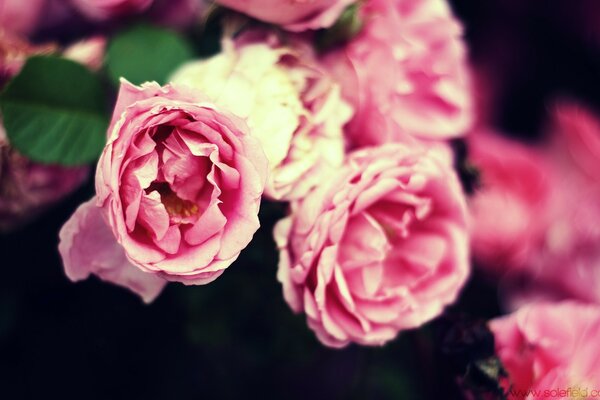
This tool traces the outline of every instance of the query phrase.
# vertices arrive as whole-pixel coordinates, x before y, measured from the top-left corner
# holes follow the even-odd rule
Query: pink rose
[[[253,17],[262,21],[280,25],[284,28],[291,31],[302,31],[310,29],[316,29],[331,27],[343,11],[348,6],[357,0],[313,0],[309,1],[299,0],[291,0],[287,1],[275,0],[217,0],[217,3]]]
[[[206,284],[217,278],[235,260],[250,241],[259,224],[257,216],[267,168],[266,158],[257,141],[248,134],[248,129],[242,120],[215,106],[197,93],[184,93],[172,86],[160,87],[155,82],[136,87],[123,80],[115,109],[107,143],[98,164],[96,178],[96,198],[81,206],[60,232],[61,242],[59,246],[67,275],[73,280],[80,280],[93,273],[104,279],[129,288],[142,296],[145,301],[151,301],[160,291],[166,280],[194,284]]]
[[[274,234],[280,253],[278,279],[282,282],[285,299],[294,311],[306,313],[309,326],[324,344],[340,348],[351,342],[367,345],[380,345],[394,338],[400,330],[418,327],[439,315],[444,307],[455,300],[468,275],[469,263],[466,206],[462,189],[445,153],[438,149],[429,150],[397,144],[389,144],[378,148],[367,148],[349,155],[346,165],[333,176],[323,177],[321,185],[301,202],[292,204],[292,215],[276,224]]]
[[[16,33],[25,34],[31,33],[36,30],[39,19],[46,0],[29,0],[25,1],[21,0],[0,0],[0,30],[5,30]]]
[[[481,265],[497,273],[506,271],[512,268],[525,268],[533,255],[538,250],[545,234],[546,212],[549,206],[552,189],[553,176],[550,165],[541,152],[512,140],[506,139],[492,132],[482,129],[472,133],[468,138],[470,159],[481,173],[481,186],[469,203],[472,219],[472,249],[475,260]]]
[[[552,300],[570,298],[600,303],[600,229],[597,224],[600,219],[600,176],[593,165],[599,165],[600,133],[600,119],[584,107],[568,102],[562,102],[553,108],[552,123],[549,128],[550,140],[537,151],[523,147],[494,145],[480,137],[479,156],[475,145],[472,159],[477,165],[483,158],[502,161],[503,168],[481,165],[485,187],[473,199],[471,207],[474,217],[473,252],[480,265],[498,272],[512,272],[501,280],[501,293],[511,309],[538,299]],[[485,188],[486,174],[500,176],[495,185]],[[489,195],[494,191],[504,200],[500,204]],[[479,138],[474,134],[471,140]],[[498,172],[490,173],[494,169]]]
[[[366,24],[361,33],[343,48],[330,53],[324,57],[334,76],[342,82],[344,95],[356,109],[356,114],[348,126],[348,134],[356,147],[405,140],[407,135],[431,139],[445,139],[464,135],[472,120],[471,100],[465,50],[460,23],[453,17],[447,3],[442,0],[368,0],[362,8],[362,16]]]
[[[589,110],[577,104],[562,101],[554,108],[552,125],[550,131],[552,138],[548,152],[551,159],[558,169],[557,177],[554,181],[544,238],[537,252],[530,261],[529,272],[538,281],[537,286],[557,289],[567,296],[588,301],[600,302],[600,228],[598,224],[600,220],[600,124],[600,118]]]
[[[600,310],[599,306],[567,301],[558,303],[540,303],[527,306],[508,316],[492,320],[490,326],[495,338],[496,351],[509,375],[512,385],[508,393],[508,399],[580,398],[584,399],[595,398],[590,391],[600,389],[600,346],[597,341],[600,330]],[[561,390],[580,390],[579,394],[572,392],[567,395],[544,395],[544,391]]]
[[[71,0],[72,4],[83,14],[90,19],[99,21],[142,12],[149,8],[153,2],[153,0]]]
[[[227,39],[223,40],[223,51],[213,57],[184,64],[172,77],[172,82],[192,87],[203,92],[217,104],[226,108],[238,116],[246,119],[254,137],[260,140],[269,161],[270,172],[264,194],[274,199],[288,200],[302,197],[311,188],[320,182],[322,169],[339,167],[344,161],[344,148],[343,126],[351,118],[352,108],[342,99],[340,86],[320,68],[309,45],[301,41],[291,42],[286,46],[281,45],[274,35],[259,31],[250,31],[234,41]]]
[[[89,167],[64,167],[56,165],[49,165],[34,163],[21,155],[9,145],[4,129],[0,120],[0,231],[8,231],[16,228],[31,220],[43,211],[78,188],[87,179]]]

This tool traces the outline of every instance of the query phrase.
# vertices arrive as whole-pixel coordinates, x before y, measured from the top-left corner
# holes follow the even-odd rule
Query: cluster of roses
[[[307,322],[322,343],[334,347],[384,344],[403,330],[418,327],[440,315],[456,299],[469,274],[471,251],[478,265],[489,267],[505,280],[517,274],[536,286],[520,292],[511,290],[512,305],[531,302],[532,296],[552,300],[569,298],[598,303],[600,276],[600,231],[595,224],[600,218],[600,126],[591,115],[571,106],[559,108],[554,137],[542,153],[477,128],[468,137],[473,162],[481,169],[482,188],[468,201],[454,169],[455,160],[447,141],[469,133],[474,116],[462,30],[444,0],[366,0],[359,3],[360,31],[347,42],[322,52],[316,52],[314,30],[331,27],[354,0],[279,1],[275,0],[221,0],[217,3],[278,27],[263,25],[243,30],[225,28],[220,54],[181,65],[165,87],[151,82],[137,87],[122,79],[105,146],[96,169],[96,196],[79,208],[61,230],[59,248],[68,278],[79,281],[91,275],[128,288],[150,303],[169,281],[199,286],[216,280],[248,244],[259,227],[258,211],[262,200],[288,203],[289,215],[276,225],[273,235],[279,251],[278,277],[290,308],[306,314]],[[523,389],[599,383],[600,346],[587,348],[600,330],[600,307],[568,301],[555,304],[531,305],[491,323],[499,356],[516,386]],[[5,204],[30,204],[5,200],[16,186],[37,200],[19,214],[26,215],[41,204],[54,201],[80,184],[87,170],[42,166],[23,159],[19,170],[8,158],[20,157],[0,135],[0,217],[17,214]],[[162,5],[160,0],[73,0],[71,5],[93,20],[104,20],[132,13],[149,13]],[[2,38],[2,82],[17,72],[26,56],[39,51],[56,51]],[[102,57],[103,39],[95,39],[63,52],[93,68]],[[27,23],[19,23],[17,2],[1,1],[19,32],[26,32]],[[195,0],[170,9],[194,17],[204,6]],[[40,193],[56,184],[50,172],[62,174],[65,190],[49,191],[47,200]],[[18,170],[30,180],[8,176]]]
[[[290,215],[278,223],[273,234],[280,252],[279,278],[291,309],[306,312],[309,324],[323,343],[339,347],[350,343],[381,344],[395,337],[400,330],[419,326],[440,314],[445,306],[455,300],[468,275],[469,265],[466,200],[452,165],[452,155],[444,140],[465,133],[470,119],[469,92],[460,26],[451,16],[448,6],[440,0],[420,2],[371,1],[360,9],[366,26],[349,44],[320,55],[302,35],[278,33],[265,28],[247,30],[234,37],[224,36],[220,54],[184,64],[173,74],[167,87],[148,82],[139,88],[123,80],[96,177],[96,197],[80,207],[61,232],[60,249],[68,276],[75,281],[91,274],[132,289],[150,302],[168,282],[205,285],[219,277],[249,243],[259,226],[258,212],[261,199],[289,202]]]

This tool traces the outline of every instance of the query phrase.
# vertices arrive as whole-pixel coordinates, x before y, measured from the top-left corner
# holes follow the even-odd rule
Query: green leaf
[[[322,51],[338,45],[340,45],[354,38],[363,29],[363,22],[359,13],[361,5],[359,2],[352,4],[346,8],[332,27],[328,29],[319,31],[317,34],[317,47]]]
[[[165,29],[144,25],[139,25],[131,29],[120,33],[111,40],[107,52],[107,70],[112,80],[117,84],[122,76],[134,84],[139,84],[149,81],[156,81],[161,84],[165,83],[172,72],[183,63],[193,57],[192,47],[188,42],[176,33]]]
[[[28,60],[19,74],[10,81],[0,97],[0,106],[4,126],[11,145],[27,157],[37,162],[67,165],[76,165],[95,161],[104,146],[108,121],[105,109],[104,91],[100,79],[80,64],[54,56],[35,56]]]

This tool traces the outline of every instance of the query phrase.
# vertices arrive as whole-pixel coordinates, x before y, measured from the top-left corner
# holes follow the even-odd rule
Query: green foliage
[[[358,2],[347,7],[332,27],[328,29],[320,31],[317,36],[317,47],[321,50],[326,50],[332,47],[343,44],[356,36],[363,29],[363,22],[359,14],[361,4]]]
[[[83,66],[72,61],[53,56],[37,56],[29,59],[19,74],[10,81],[0,97],[0,106],[3,122],[11,145],[29,158],[38,162],[68,165],[76,165],[91,162],[98,156],[104,145],[108,119],[105,112],[104,102],[105,98],[101,80]]]
[[[185,39],[174,32],[161,28],[145,25],[138,25],[115,36],[109,44],[107,52],[107,70],[111,79],[117,84],[122,76],[134,84],[139,84],[149,81],[156,81],[161,84],[165,84],[171,73],[183,63],[194,57],[192,47]]]

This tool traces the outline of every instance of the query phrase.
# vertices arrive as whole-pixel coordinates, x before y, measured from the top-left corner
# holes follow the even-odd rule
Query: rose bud
[[[267,161],[257,140],[253,138],[243,120],[214,105],[199,93],[182,91],[172,86],[161,87],[155,83],[147,83],[138,88],[123,80],[108,135],[108,140],[98,164],[96,176],[96,197],[81,206],[61,230],[59,247],[67,276],[74,281],[85,279],[91,272],[103,279],[131,289],[148,302],[154,299],[168,280],[189,284],[207,284],[221,275],[247,245],[259,226],[258,211],[267,171]]]
[[[281,46],[273,35],[251,32],[234,42],[228,39],[223,40],[223,52],[209,59],[191,62],[181,67],[172,78],[173,83],[185,85],[201,90],[218,104],[247,120],[253,136],[260,140],[269,161],[270,173],[264,193],[272,199],[287,200],[301,197],[320,180],[318,169],[336,167],[342,164],[344,155],[343,125],[351,118],[351,108],[341,98],[340,87],[316,64],[310,47],[305,43],[299,41],[289,46]]]
[[[250,16],[262,21],[280,25],[285,29],[292,31],[302,31],[310,29],[316,29],[327,28],[333,25],[345,8],[357,0],[324,0],[302,1],[294,0],[290,1],[270,0],[216,0],[219,4]]]
[[[472,120],[471,97],[465,47],[462,38],[462,26],[452,15],[448,5],[442,0],[367,0],[361,9],[364,27],[360,33],[344,47],[335,49],[326,54],[324,60],[335,77],[341,81],[344,96],[356,110],[355,115],[346,129],[354,147],[410,140],[406,135],[430,139],[447,139],[465,134]]]
[[[494,335],[496,352],[508,373],[511,384],[507,391],[508,398],[523,399],[562,398],[593,398],[592,391],[598,389],[600,370],[600,346],[597,341],[600,330],[600,308],[595,305],[566,301],[557,303],[540,303],[529,305],[510,315],[492,320],[489,325]]]
[[[70,0],[77,10],[90,19],[100,21],[143,12],[151,6],[154,0]]]
[[[429,150],[398,144],[388,144],[380,147],[363,149],[349,155],[346,164],[333,175],[323,177],[322,184],[300,202],[292,204],[292,214],[276,224],[274,234],[280,253],[278,279],[283,285],[284,297],[293,311],[306,313],[309,326],[324,345],[342,347],[352,342],[365,345],[381,345],[392,339],[402,330],[418,327],[441,314],[445,306],[455,300],[469,273],[469,260],[466,205],[459,181],[445,152],[435,148]]]

